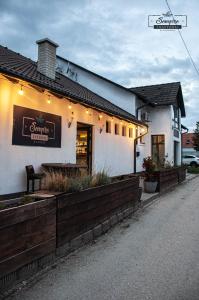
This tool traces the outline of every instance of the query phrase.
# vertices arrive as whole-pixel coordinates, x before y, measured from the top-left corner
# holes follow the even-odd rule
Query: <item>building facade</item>
[[[56,55],[57,44],[48,39],[37,41],[38,47],[38,63],[33,61],[0,45],[0,152],[2,172],[0,174],[0,195],[22,192],[26,190],[26,180],[25,165],[33,165],[37,172],[43,163],[76,163],[86,168],[87,172],[92,173],[104,170],[112,176],[142,171],[143,158],[151,155],[158,165],[166,162],[172,165],[181,165],[181,117],[185,116],[184,105],[180,83],[175,83],[137,88],[126,88],[69,61]]]
[[[167,84],[140,87],[128,89],[80,66],[59,56],[57,58],[57,69],[66,76],[88,88],[99,95],[109,97],[110,101],[115,104],[126,110],[148,125],[148,134],[141,139],[138,139],[135,146],[136,148],[136,160],[134,164],[134,172],[139,172],[143,170],[143,159],[148,156],[152,156],[157,165],[165,163],[172,165],[180,165],[182,160],[181,153],[181,118],[185,116],[185,111],[181,87],[180,83],[176,82]],[[136,135],[140,135],[139,128]]]
[[[104,170],[110,175],[117,175],[134,172],[134,140],[137,127],[145,131],[147,127],[143,122],[139,121],[131,114],[68,78],[57,72],[52,77],[53,71],[46,67],[42,73],[38,71],[38,64],[4,47],[0,47],[0,117],[1,121],[0,132],[0,155],[1,159],[0,186],[0,195],[22,192],[26,190],[26,182],[25,165],[33,165],[37,172],[43,163],[77,163],[87,167],[88,171],[92,173]],[[38,43],[47,43],[48,47],[55,47],[51,41],[44,40]]]

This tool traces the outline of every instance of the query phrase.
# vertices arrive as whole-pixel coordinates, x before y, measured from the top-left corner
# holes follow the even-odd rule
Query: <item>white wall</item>
[[[151,135],[165,135],[165,159],[172,164],[174,163],[174,139],[179,143],[178,152],[178,163],[181,164],[181,138],[175,138],[173,132],[173,108],[170,104],[170,106],[152,107],[147,107],[142,110],[142,112],[146,110],[149,114],[149,118],[150,122],[148,123],[149,127],[149,132],[144,138],[144,144],[138,143],[137,147],[137,151],[140,151],[140,156],[137,160],[137,171],[143,170],[142,166],[143,160],[146,156],[151,156]]]
[[[24,95],[21,96],[17,93],[20,87],[0,78],[0,195],[24,191],[26,187],[25,165],[33,164],[37,172],[43,162],[67,162],[76,163],[76,129],[77,121],[93,125],[93,163],[94,171],[99,171],[104,168],[109,171],[109,175],[116,175],[133,172],[133,138],[117,136],[113,133],[113,129],[111,134],[105,133],[105,125],[103,131],[100,135],[99,128],[108,120],[112,119],[103,113],[103,119],[99,122],[97,111],[90,110],[91,115],[87,115],[84,107],[78,104],[74,104],[72,108],[74,112],[74,120],[70,128],[68,128],[68,121],[71,117],[71,111],[68,107],[69,102],[64,99],[59,99],[52,96],[52,104],[47,104],[48,96],[41,93],[31,88],[24,87]],[[34,147],[30,146],[20,146],[12,145],[13,109],[13,105],[17,105],[55,114],[62,117],[62,144],[61,148]],[[114,118],[114,122],[120,123],[118,119]],[[130,123],[124,123],[129,127]]]
[[[117,86],[112,83],[98,77],[88,71],[84,70],[73,64],[72,63],[68,64],[67,61],[63,60],[64,59],[57,58],[57,64],[58,68],[62,71],[64,75],[76,81],[102,97],[108,100],[132,114],[135,115],[135,95],[133,94],[129,91],[124,89]],[[74,71],[74,75],[70,75],[72,74],[67,72],[68,67],[73,73]]]

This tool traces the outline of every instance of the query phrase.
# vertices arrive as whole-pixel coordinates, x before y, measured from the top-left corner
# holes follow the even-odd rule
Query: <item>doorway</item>
[[[91,174],[92,172],[92,126],[87,124],[79,123],[77,123],[77,127],[76,146],[76,160],[77,164],[81,165],[81,166],[85,167],[87,174]]]
[[[180,158],[179,151],[180,147],[179,149],[180,145],[179,142],[175,141],[174,142],[174,166],[176,166],[180,165]]]
[[[165,159],[165,136],[163,135],[152,135],[152,158],[154,162],[155,162],[157,166],[161,166],[164,165]]]

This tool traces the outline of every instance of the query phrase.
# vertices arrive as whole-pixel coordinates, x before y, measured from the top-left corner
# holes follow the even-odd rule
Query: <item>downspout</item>
[[[136,155],[137,154],[136,151],[137,153],[136,148],[137,144],[137,140],[141,138],[147,134],[148,134],[149,130],[148,126],[146,127],[147,129],[147,131],[143,134],[139,136],[134,139],[134,175],[136,172],[136,168],[137,170],[136,164],[137,160],[135,159],[137,158]]]
[[[146,133],[143,134],[139,136],[134,139],[134,173],[138,172],[137,171],[137,170],[136,161],[137,163],[136,157],[137,159],[136,155],[136,151],[137,153],[136,148],[137,144],[137,140],[141,138],[147,134],[148,134],[149,128],[148,130],[148,126],[147,125],[147,129]],[[139,110],[149,105],[151,103],[146,102],[148,103],[146,103],[141,106],[137,108],[136,109],[136,117],[138,120],[138,116]]]

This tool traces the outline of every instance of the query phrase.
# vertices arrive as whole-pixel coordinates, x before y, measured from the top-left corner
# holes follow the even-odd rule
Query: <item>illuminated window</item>
[[[126,126],[122,126],[122,136],[126,136]]]
[[[111,122],[110,121],[106,121],[106,133],[111,133]]]
[[[119,135],[119,124],[115,124],[115,135]]]
[[[133,138],[133,128],[129,128],[129,138]]]

